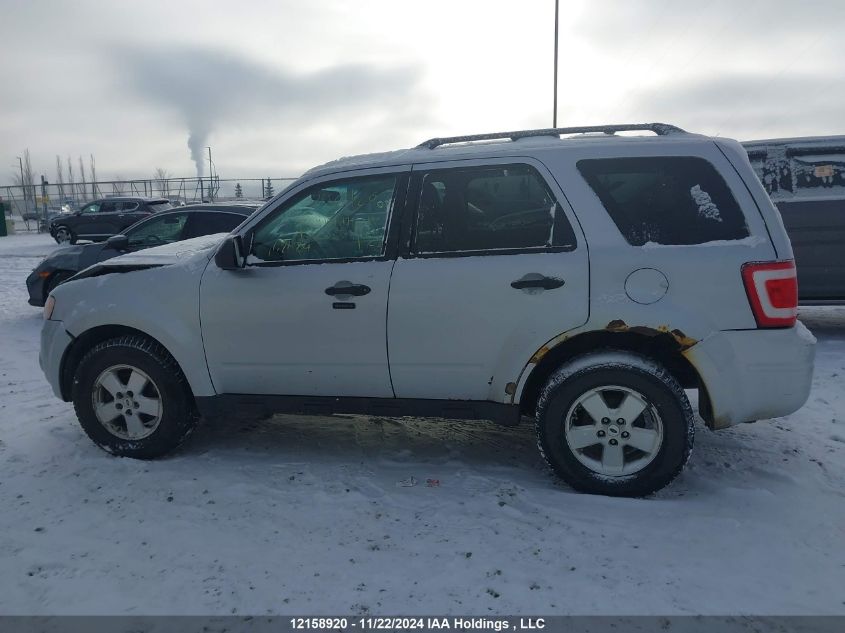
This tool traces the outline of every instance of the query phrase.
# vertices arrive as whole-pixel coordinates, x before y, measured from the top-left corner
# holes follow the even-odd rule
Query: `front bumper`
[[[27,277],[26,282],[27,289],[29,296],[28,303],[33,306],[43,307],[45,299],[44,286],[45,279],[41,277],[36,269]]]
[[[66,351],[73,339],[66,331],[61,321],[45,320],[42,327],[41,336],[41,343],[39,355],[39,363],[56,396],[64,400],[61,388],[61,365]]]
[[[802,323],[798,322],[794,327],[786,329],[765,329],[716,332],[683,353],[697,370],[707,391],[712,409],[712,419],[707,421],[715,430],[740,423],[789,415],[804,405],[810,393],[813,371],[816,339]]]

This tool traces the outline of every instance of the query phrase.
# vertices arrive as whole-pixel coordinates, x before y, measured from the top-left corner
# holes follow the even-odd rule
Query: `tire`
[[[172,452],[184,442],[195,428],[199,419],[194,400],[186,380],[176,361],[161,345],[142,336],[124,336],[105,341],[92,348],[82,359],[76,370],[72,387],[72,399],[79,422],[88,436],[103,449],[115,455],[140,459],[152,459]]]
[[[648,358],[629,352],[608,350],[578,357],[553,373],[540,395],[537,406],[536,429],[539,449],[552,470],[573,488],[583,492],[613,496],[639,497],[649,495],[666,486],[682,471],[692,452],[695,427],[694,413],[681,385],[662,365]]]
[[[60,225],[55,228],[54,240],[61,245],[74,245],[77,241],[77,237],[70,228],[64,225]]]
[[[61,270],[55,272],[46,282],[44,292],[44,297],[45,303],[47,297],[56,287],[77,273],[70,271],[65,271]]]

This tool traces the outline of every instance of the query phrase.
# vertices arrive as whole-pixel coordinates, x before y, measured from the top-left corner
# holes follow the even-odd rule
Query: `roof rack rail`
[[[669,124],[659,123],[645,123],[643,124],[626,124],[538,129],[451,137],[433,138],[421,143],[416,147],[432,149],[445,144],[502,139],[509,139],[513,141],[521,138],[541,136],[559,136],[565,134],[592,133],[604,133],[612,136],[615,132],[644,130],[651,131],[661,136],[686,132],[682,129]]]

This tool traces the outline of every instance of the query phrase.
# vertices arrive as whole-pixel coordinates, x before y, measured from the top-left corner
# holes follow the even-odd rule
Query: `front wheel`
[[[551,468],[575,489],[585,492],[617,496],[646,496],[666,486],[681,472],[691,453],[694,436],[694,414],[682,387],[664,367],[649,358],[623,351],[610,351],[584,355],[553,373],[538,402],[536,427],[539,447]]]
[[[64,226],[60,226],[55,229],[54,238],[59,245],[72,245],[76,243],[76,237],[68,227]]]
[[[102,448],[116,455],[144,459],[159,457],[175,449],[190,435],[197,423],[198,417],[193,398],[184,376],[173,357],[159,344],[140,336],[126,336],[108,340],[97,345],[84,356],[76,370],[72,391],[72,399],[80,424],[91,439]]]

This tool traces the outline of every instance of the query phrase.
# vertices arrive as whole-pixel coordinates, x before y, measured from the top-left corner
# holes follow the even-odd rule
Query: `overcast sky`
[[[384,0],[97,1],[0,0],[0,184],[10,184],[20,153],[29,147],[36,172],[55,178],[55,156],[95,154],[99,178],[151,176],[157,166],[179,176],[194,175],[209,144],[220,177],[296,176],[309,167],[343,155],[411,146],[433,136],[551,126],[554,0],[427,0],[423,2]],[[743,139],[845,133],[845,0],[816,1],[742,0],[561,0],[560,41],[559,125],[663,121],[694,131]]]

